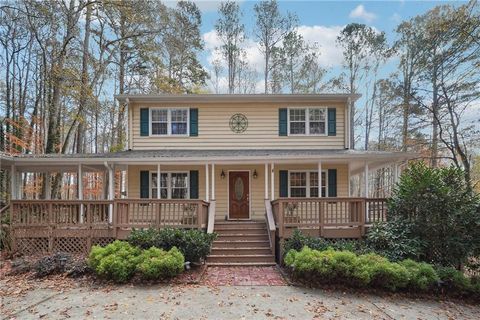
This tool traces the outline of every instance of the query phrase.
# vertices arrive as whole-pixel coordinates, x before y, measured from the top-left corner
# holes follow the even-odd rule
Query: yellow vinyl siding
[[[345,104],[337,102],[320,102],[307,104],[279,103],[252,103],[244,104],[234,103],[226,105],[222,104],[151,104],[131,104],[130,109],[130,148],[140,150],[165,149],[244,149],[255,148],[286,149],[343,149],[345,145],[344,133],[345,125]],[[299,107],[302,106],[337,107],[337,113],[336,136],[278,136],[278,108]],[[140,136],[140,109],[145,107],[187,107],[198,108],[198,137],[151,136],[147,137]],[[230,117],[239,112],[248,118],[248,129],[243,133],[235,133],[230,130],[229,123]]]
[[[265,195],[265,188],[264,183],[265,179],[264,164],[252,165],[225,165],[215,164],[215,189],[216,211],[216,220],[224,220],[228,213],[228,175],[229,171],[250,171],[250,199],[251,203],[250,216],[252,220],[260,220],[264,219],[265,211],[264,201]],[[140,171],[144,170],[157,171],[156,165],[130,165],[128,168],[128,198],[139,198],[140,184]],[[344,164],[322,164],[322,170],[337,169],[337,193],[338,197],[348,197],[348,165]],[[182,171],[199,170],[199,199],[205,200],[205,165],[199,165],[193,166],[189,165],[179,166],[161,165],[161,171]],[[275,167],[275,196],[277,199],[279,192],[279,170],[317,170],[317,164],[277,164]],[[270,197],[270,185],[271,177],[269,176],[268,180],[269,186],[268,197]],[[225,178],[222,180],[220,176],[222,169],[225,173]],[[254,180],[253,173],[256,169],[258,177]],[[211,166],[209,170],[210,187],[211,189]],[[213,196],[210,189],[210,199]]]

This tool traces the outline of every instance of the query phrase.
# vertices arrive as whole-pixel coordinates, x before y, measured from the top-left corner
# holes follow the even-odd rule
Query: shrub
[[[399,261],[409,258],[417,260],[422,251],[422,242],[413,234],[412,230],[413,226],[409,222],[402,220],[392,220],[392,221],[377,223],[370,228],[366,236],[365,245],[371,250],[387,258],[392,261]]]
[[[143,249],[147,249],[153,247],[169,250],[174,247],[177,247],[184,256],[186,261],[197,262],[205,258],[210,252],[213,241],[217,238],[215,233],[209,234],[199,230],[188,230],[169,228],[165,228],[163,229],[149,229],[133,230],[127,240],[132,245]]]
[[[437,273],[441,282],[442,287],[447,290],[456,292],[461,293],[467,293],[471,288],[470,279],[466,277],[462,272],[450,267],[442,267],[437,269]]]
[[[365,248],[362,242],[358,240],[331,240],[304,235],[300,230],[294,230],[292,236],[287,240],[283,243],[284,252],[288,252],[292,249],[298,251],[302,250],[302,248],[306,246],[312,249],[322,251],[331,248],[337,250],[346,250],[354,252],[364,252]]]
[[[33,266],[35,273],[35,277],[44,277],[53,274],[59,273],[63,273],[72,262],[72,257],[70,254],[63,252],[58,252],[50,256],[43,257],[36,261]]]
[[[425,263],[418,263],[412,260],[405,260],[400,263],[392,262],[386,258],[373,253],[358,255],[352,252],[346,251],[337,251],[330,248],[323,251],[313,250],[305,246],[301,251],[291,250],[285,255],[285,264],[293,268],[295,275],[323,283],[341,283],[352,286],[367,287],[375,287],[393,291],[400,289],[425,290],[431,288],[434,284],[438,282],[438,277],[432,266]]]
[[[472,189],[465,180],[463,172],[453,166],[445,168],[430,168],[421,162],[412,165],[404,172],[389,201],[389,219],[402,221],[411,225],[410,233],[422,243],[419,259],[437,265],[457,267],[465,263],[469,257],[480,251],[480,198]]]
[[[117,240],[105,247],[93,246],[89,255],[89,266],[94,270],[97,275],[113,280],[116,282],[124,282],[130,279],[133,275],[136,269],[138,263],[141,250],[123,241]]]
[[[400,262],[400,264],[406,268],[410,275],[409,278],[409,286],[413,289],[420,290],[424,291],[430,289],[439,282],[440,279],[432,265],[422,262],[416,262],[412,260],[408,259]]]
[[[141,262],[137,268],[143,278],[150,279],[166,278],[175,276],[183,271],[184,267],[184,258],[180,251],[175,247],[169,250],[168,252],[154,247],[148,249],[143,251],[140,257]]]

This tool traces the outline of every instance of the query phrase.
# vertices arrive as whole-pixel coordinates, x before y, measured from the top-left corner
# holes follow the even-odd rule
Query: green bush
[[[440,278],[435,270],[432,265],[422,262],[416,262],[410,259],[406,260],[402,261],[401,260],[400,265],[404,266],[408,271],[410,275],[409,280],[409,286],[413,289],[425,291],[432,288],[439,283]]]
[[[188,230],[171,228],[155,229],[147,229],[133,230],[127,240],[132,245],[143,249],[147,249],[153,247],[169,250],[175,246],[184,256],[186,261],[197,262],[205,258],[210,252],[212,244],[216,237],[215,233],[209,234],[199,230]]]
[[[143,278],[150,279],[156,279],[174,277],[183,271],[184,267],[184,258],[180,251],[175,247],[167,251],[153,247],[144,250],[140,256],[140,263],[137,268]]]
[[[305,279],[325,283],[338,283],[352,286],[365,287],[373,287],[385,289],[391,291],[396,291],[400,289],[425,290],[432,288],[438,282],[439,278],[431,265],[424,263],[419,263],[412,260],[406,260],[399,263],[389,261],[387,258],[371,253],[358,255],[352,252],[346,251],[337,251],[330,248],[323,251],[314,250],[305,246],[301,251],[291,250],[287,253],[284,260],[286,265],[292,268],[296,275]]]
[[[125,282],[133,276],[140,258],[141,250],[123,241],[117,240],[105,247],[93,246],[89,255],[88,264],[94,270],[96,274],[102,277],[113,280],[116,282]]]
[[[418,258],[423,261],[443,266],[458,267],[464,264],[468,258],[480,252],[480,198],[470,187],[465,180],[463,172],[453,166],[445,168],[430,168],[422,163],[416,163],[407,168],[396,187],[388,204],[388,212],[389,220],[398,221],[410,225],[409,234],[421,244]],[[400,230],[392,230],[392,234]]]
[[[345,250],[362,253],[366,250],[365,246],[363,245],[362,241],[356,240],[345,240],[341,239],[337,240],[331,240],[305,235],[299,230],[294,230],[293,234],[289,239],[284,242],[283,246],[284,252],[288,252],[292,249],[298,251],[302,250],[302,248],[306,246],[311,249],[318,250],[322,251],[330,248],[337,250]]]
[[[392,220],[392,221],[377,223],[370,227],[367,233],[365,243],[368,248],[374,252],[386,257],[392,261],[399,261],[410,258],[411,259],[418,259],[423,249],[421,241],[413,234],[411,223],[401,220]]]
[[[470,279],[465,276],[462,272],[450,267],[442,267],[437,269],[437,273],[440,279],[442,287],[447,290],[456,292],[461,293],[466,293],[470,291],[471,287],[471,283]]]

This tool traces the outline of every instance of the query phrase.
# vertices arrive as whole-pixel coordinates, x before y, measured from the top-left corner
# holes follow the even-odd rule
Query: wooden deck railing
[[[386,218],[386,210],[385,199],[345,198],[282,198],[272,202],[274,217],[279,233],[280,238],[288,237],[291,232],[294,228],[313,230],[314,234],[317,230],[319,236],[323,236],[335,238],[361,237],[365,232],[365,225],[378,221],[384,221]]]
[[[165,227],[192,228],[196,228],[201,229],[206,228],[208,216],[208,203],[201,200],[171,200],[149,199],[122,199],[115,201],[117,217],[116,226],[120,228],[126,228],[133,227],[137,228],[154,227],[160,228]]]

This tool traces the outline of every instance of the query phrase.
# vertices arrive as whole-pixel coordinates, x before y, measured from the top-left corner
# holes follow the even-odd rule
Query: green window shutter
[[[140,171],[140,198],[149,198],[149,171]]]
[[[279,136],[287,136],[288,134],[288,119],[287,115],[288,109],[284,108],[280,108],[279,111]]]
[[[279,173],[279,193],[280,197],[288,197],[288,171],[286,170],[280,170]]]
[[[191,171],[190,172],[190,199],[198,199],[199,197],[199,173],[197,170],[193,170]]]
[[[336,108],[328,108],[328,136],[336,136]]]
[[[189,112],[190,122],[190,136],[198,136],[198,109],[196,108],[190,108]]]
[[[337,197],[337,169],[328,169],[328,196],[331,197]]]
[[[141,108],[140,111],[140,136],[149,136],[149,109],[147,108]]]

